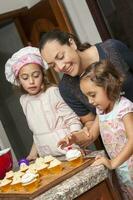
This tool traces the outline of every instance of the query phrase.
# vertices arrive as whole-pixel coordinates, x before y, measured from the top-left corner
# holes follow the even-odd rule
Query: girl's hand
[[[92,138],[89,134],[89,132],[87,128],[88,127],[84,127],[83,129],[77,132],[74,132],[66,136],[61,140],[58,142],[57,146],[60,146],[62,149],[73,144],[73,143],[77,144],[82,147],[83,146],[88,146],[91,142],[92,144]]]
[[[38,156],[36,155],[38,154],[31,154],[31,153],[25,158],[29,161],[35,161]]]
[[[36,159],[38,156],[38,154],[35,143],[33,143],[29,154],[26,158],[27,160],[32,161],[36,160]]]
[[[85,128],[86,126],[88,130],[91,128],[94,122],[95,121],[89,121],[85,123]]]
[[[103,157],[99,155],[98,157],[97,155],[93,164],[90,166],[95,166],[102,165],[102,164],[108,168],[108,169],[112,170],[113,168],[113,161],[105,157]]]
[[[85,127],[87,126],[83,127],[82,131],[89,137],[91,137],[89,131],[87,127]]]
[[[79,145],[81,147],[88,146],[91,142],[92,144],[92,137],[90,137],[88,130],[85,126],[83,129],[77,132],[72,133],[72,134],[75,138],[75,143]]]
[[[61,148],[62,149],[66,147],[71,145],[76,142],[75,140],[75,136],[72,134],[70,134],[66,136],[58,142],[57,146]]]

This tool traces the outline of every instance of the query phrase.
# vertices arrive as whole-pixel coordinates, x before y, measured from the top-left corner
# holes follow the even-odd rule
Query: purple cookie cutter
[[[23,158],[18,161],[19,167],[22,163],[26,163],[24,164],[29,165],[29,161],[27,159]]]

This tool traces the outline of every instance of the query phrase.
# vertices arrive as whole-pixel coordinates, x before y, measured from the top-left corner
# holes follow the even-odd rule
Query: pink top
[[[72,132],[80,130],[82,126],[80,121],[78,117],[72,110],[64,101],[60,95],[58,87],[50,87],[50,88],[45,91],[47,92],[40,93],[34,96],[28,95],[30,94],[23,95],[21,96],[20,101],[21,104],[25,115],[26,116],[29,127],[33,133],[33,137],[40,156],[49,155],[47,154],[57,155],[55,156],[62,154],[62,151],[57,148],[57,142],[67,134],[69,134]]]
[[[102,113],[101,111],[97,110],[98,118],[99,116],[100,130],[101,136],[105,147],[108,154],[111,159],[115,158],[123,149],[126,144],[128,140],[125,127],[123,122],[123,118],[126,114],[131,113],[133,113],[133,104],[131,101],[124,97],[121,97],[119,101],[116,102],[112,111],[106,114]],[[121,182],[126,185],[126,187],[132,186],[131,187],[132,195],[133,193],[133,154],[131,157],[120,166],[116,169],[116,172],[118,177],[120,181]]]

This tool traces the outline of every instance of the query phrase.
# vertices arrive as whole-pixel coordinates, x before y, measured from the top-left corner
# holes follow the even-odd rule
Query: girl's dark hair
[[[69,39],[72,38],[75,42],[77,46],[78,50],[83,51],[88,48],[92,46],[88,43],[83,43],[82,45],[78,38],[74,35],[70,33],[61,31],[57,29],[53,29],[55,30],[52,30],[46,33],[42,34],[40,41],[40,43],[39,47],[40,51],[41,51],[47,42],[50,41],[56,40],[62,45],[66,44],[69,45],[70,45]]]
[[[81,75],[80,80],[81,81],[89,79],[94,82],[97,86],[102,87],[106,90],[107,94],[109,99],[114,101],[118,99],[120,96],[120,94],[124,80],[125,77],[123,73],[118,70],[109,60],[102,60],[98,62],[96,62],[94,63],[89,66],[88,67],[85,72]]]

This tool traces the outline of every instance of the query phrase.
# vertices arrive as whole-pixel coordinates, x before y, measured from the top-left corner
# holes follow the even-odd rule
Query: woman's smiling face
[[[69,75],[74,77],[75,76],[80,75],[80,58],[78,54],[77,47],[74,41],[71,38],[70,45],[66,44],[63,45],[61,44],[56,40],[54,40],[46,42],[45,46],[42,48],[41,53],[42,56],[48,64],[50,66],[48,67],[55,68],[53,69],[57,72],[62,72]]]

